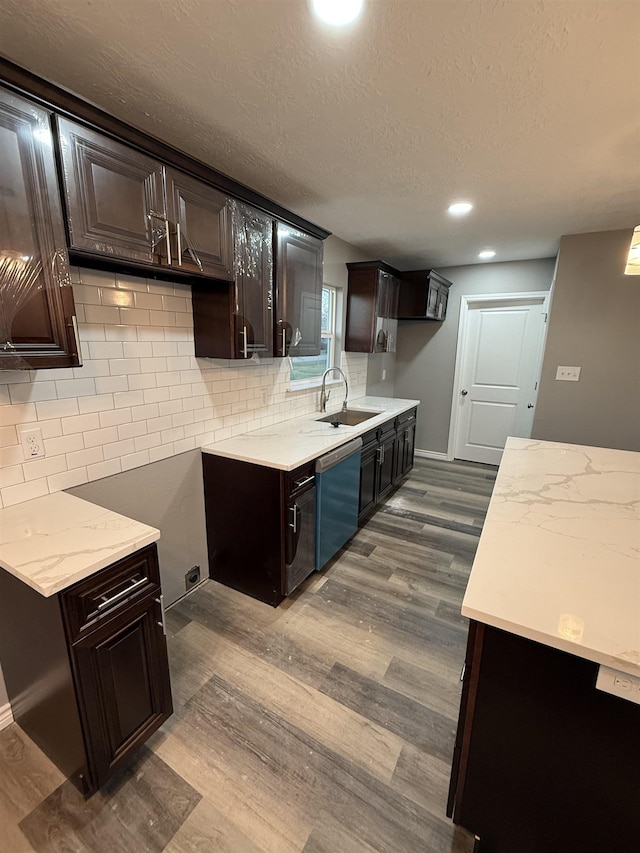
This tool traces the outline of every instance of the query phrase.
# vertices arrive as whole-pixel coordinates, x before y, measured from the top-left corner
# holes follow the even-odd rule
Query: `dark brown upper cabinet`
[[[162,164],[130,147],[66,119],[58,118],[58,126],[66,199],[70,248],[97,254],[149,264],[169,262],[171,236],[165,207]]]
[[[230,199],[210,186],[173,169],[166,168],[166,179],[167,219],[173,239],[173,252],[168,264],[185,272],[193,272],[225,280],[233,279],[233,253]]]
[[[66,198],[70,248],[75,251],[142,264],[154,265],[181,272],[228,280],[232,278],[232,243],[229,199],[213,188],[105,135],[60,117],[58,124]]]
[[[348,263],[348,287],[345,346],[345,351],[372,353],[395,352],[400,281],[398,271],[381,261]]]
[[[75,328],[75,312],[69,275],[66,243],[54,161],[51,113],[5,90],[0,88],[0,369],[32,369],[76,366],[80,363]]]
[[[321,315],[323,272],[323,245],[321,240],[278,222],[274,240],[275,250],[275,297],[274,356],[319,356],[321,349]]]
[[[195,351],[196,357],[250,359],[255,353],[267,356],[273,355],[273,218],[241,203],[233,201],[231,205],[234,254],[234,281],[230,287],[216,282],[192,282]]]
[[[398,315],[400,320],[428,320],[443,321],[446,316],[449,289],[452,283],[446,279],[434,270],[418,270],[403,272],[401,276],[399,307]]]

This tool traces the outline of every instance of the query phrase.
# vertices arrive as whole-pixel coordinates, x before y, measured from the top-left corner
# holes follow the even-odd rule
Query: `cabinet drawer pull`
[[[182,252],[181,229],[179,220],[176,224],[177,249],[177,258],[178,266],[181,267],[182,265]]]
[[[244,340],[242,351],[243,356],[245,359],[248,358],[248,349],[247,328],[244,324],[243,329],[240,333],[243,337],[243,342]]]
[[[110,606],[119,600],[125,597],[137,588],[149,582],[146,576],[141,579],[132,582],[128,587],[111,597],[102,601],[98,606],[98,610],[102,610]]]
[[[293,519],[290,525],[295,535],[297,532],[297,504],[294,504],[290,509],[293,515]]]
[[[294,481],[294,485],[296,490],[305,486],[314,480],[315,474],[299,480]]]
[[[162,593],[159,598],[155,598],[156,602],[160,605],[161,617],[161,621],[157,623],[159,627],[162,627],[165,637],[167,633],[166,628],[166,622],[164,606],[164,596]]]

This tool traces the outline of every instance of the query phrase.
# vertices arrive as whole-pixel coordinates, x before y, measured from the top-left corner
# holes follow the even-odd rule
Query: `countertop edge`
[[[421,405],[421,401],[399,398],[397,407],[391,404],[388,411],[384,411],[356,426],[343,426],[337,429],[331,427],[336,439],[328,440],[332,433],[328,431],[323,435],[322,447],[296,458],[294,463],[284,464],[272,458],[253,456],[238,450],[228,450],[221,445],[239,438],[245,439],[253,435],[258,440],[263,429],[273,432],[279,427],[288,427],[316,422],[322,413],[316,413],[313,417],[307,416],[279,422],[269,427],[241,434],[230,439],[226,439],[222,442],[205,445],[200,448],[201,452],[212,455],[289,472],[339,447],[354,438],[361,436],[391,419]],[[376,404],[364,402],[375,399],[392,402],[395,398],[365,398],[357,398],[349,408],[357,411]]]

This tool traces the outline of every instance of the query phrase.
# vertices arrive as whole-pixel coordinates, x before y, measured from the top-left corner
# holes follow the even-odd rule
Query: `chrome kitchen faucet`
[[[326,405],[329,399],[331,391],[326,391],[326,378],[329,373],[336,370],[341,376],[345,384],[345,395],[342,406],[342,411],[347,411],[348,389],[348,384],[346,376],[342,369],[338,367],[328,367],[325,371],[322,377],[322,381],[320,397],[320,407],[322,412],[326,412]]]

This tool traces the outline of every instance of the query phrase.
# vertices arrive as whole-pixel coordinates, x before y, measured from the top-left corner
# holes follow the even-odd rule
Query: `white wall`
[[[422,400],[417,420],[416,449],[446,454],[449,434],[461,296],[468,295],[545,290],[550,288],[556,259],[537,260],[473,265],[438,269],[454,285],[450,288],[447,315],[444,323],[419,321],[400,321],[399,326],[395,382],[395,396]]]

